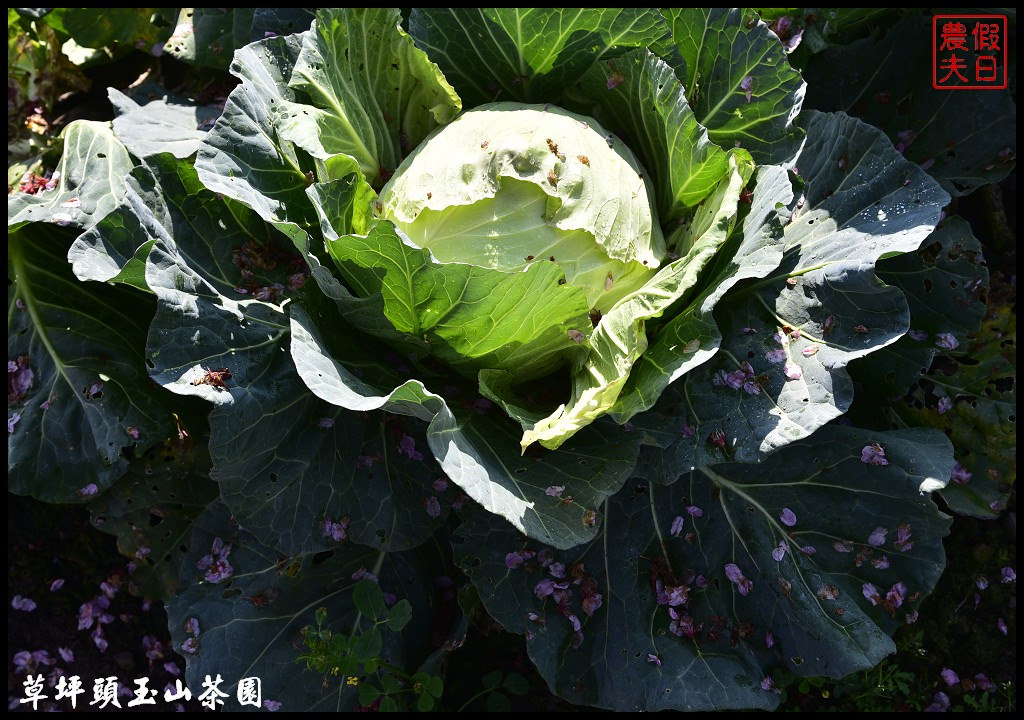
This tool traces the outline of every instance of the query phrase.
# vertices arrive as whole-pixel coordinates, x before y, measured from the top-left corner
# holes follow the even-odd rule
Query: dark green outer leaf
[[[611,423],[594,424],[557,452],[527,457],[520,456],[520,428],[495,410],[487,411],[467,403],[466,409],[453,408],[440,396],[428,391],[418,379],[384,386],[363,380],[381,361],[360,348],[360,343],[346,344],[320,331],[329,327],[331,316],[295,305],[291,308],[292,356],[301,377],[314,394],[332,404],[352,410],[380,409],[429,421],[427,436],[430,449],[448,478],[489,511],[505,518],[521,531],[562,548],[594,538],[598,516],[588,517],[609,495],[617,491],[634,466],[639,440],[626,436]],[[546,495],[547,487],[564,486],[562,498]]]
[[[283,710],[352,710],[356,704],[356,688],[346,685],[344,677],[328,677],[328,688],[322,689],[323,677],[296,660],[304,648],[299,630],[314,623],[314,614],[319,607],[327,608],[327,627],[337,633],[366,633],[371,623],[355,610],[350,593],[357,582],[351,576],[360,569],[379,575],[382,589],[409,600],[422,623],[414,624],[400,637],[390,633],[381,653],[384,660],[400,667],[405,663],[407,648],[417,648],[427,640],[430,578],[420,569],[426,566],[413,557],[385,553],[354,545],[325,557],[308,554],[285,558],[230,521],[227,509],[217,503],[196,520],[190,551],[181,561],[181,576],[191,583],[167,605],[173,647],[187,658],[186,678],[189,686],[201,687],[205,675],[223,674],[222,690],[229,693],[228,709],[243,709],[234,704],[235,686],[242,677],[261,677],[263,698],[281,702]],[[196,563],[209,552],[216,536],[232,546],[228,557],[234,576],[215,585],[205,581]],[[181,648],[187,637],[185,622],[194,616],[199,621],[198,652],[192,655]]]
[[[274,37],[243,47],[236,54],[230,71],[243,81],[229,96],[222,115],[200,149],[195,164],[201,182],[208,189],[239,201],[256,211],[264,219],[293,237],[305,238],[301,226],[315,227],[315,217],[304,192],[307,186],[306,170],[291,143],[281,138],[276,128],[276,121],[285,102],[295,100],[287,82],[301,50],[303,35],[293,35],[285,37]]]
[[[201,67],[226,70],[230,64],[234,51],[249,43],[255,10],[251,8],[183,8],[179,14],[174,32],[165,42],[164,51],[185,62]]]
[[[134,167],[125,180],[125,193],[120,205],[106,216],[95,226],[76,238],[68,252],[68,259],[76,276],[82,281],[123,282],[148,292],[145,280],[145,260],[158,237],[173,246],[174,229],[168,203],[181,202],[199,187],[194,172],[183,163],[178,163],[167,155]],[[178,176],[172,185],[174,174]]]
[[[955,512],[990,519],[1003,511],[1016,478],[1016,421],[1015,313],[1009,307],[996,307],[991,310],[976,338],[967,344],[961,357],[946,358],[924,376],[908,397],[890,408],[889,419],[897,426],[931,426],[943,429],[954,443],[958,460],[972,476],[966,481],[951,482],[943,492],[943,497]],[[953,407],[945,413],[939,413],[932,398],[942,395],[953,399]]]
[[[220,484],[222,497],[239,521],[269,544],[285,551],[310,551],[333,547],[337,544],[324,534],[324,520],[348,521],[347,536],[356,542],[386,550],[402,550],[417,546],[427,539],[439,523],[424,509],[428,498],[436,498],[439,508],[447,507],[454,493],[438,494],[431,487],[431,482],[443,475],[426,452],[426,440],[415,422],[406,427],[379,414],[354,413],[325,403],[308,391],[287,356],[276,350],[266,369],[231,407],[219,408],[211,415],[211,451],[216,463],[212,477]],[[413,438],[426,460],[414,460],[398,452],[403,434]]]
[[[94,235],[114,246],[140,240],[133,227],[143,227],[154,242],[146,263],[146,285],[158,296],[158,310],[149,332],[148,355],[156,380],[176,393],[201,397],[217,405],[211,415],[210,450],[214,465],[211,475],[238,521],[284,552],[319,550],[332,546],[322,530],[326,517],[336,522],[349,513],[357,518],[348,533],[359,542],[390,548],[412,547],[426,539],[434,524],[422,505],[431,494],[429,473],[411,479],[411,470],[398,460],[376,469],[376,480],[365,488],[367,469],[357,470],[358,457],[381,455],[375,427],[367,427],[367,418],[340,412],[316,399],[300,381],[284,348],[289,339],[287,318],[277,305],[248,298],[236,289],[245,282],[232,260],[244,245],[251,254],[270,246],[277,265],[273,271],[252,270],[260,283],[287,282],[287,276],[299,267],[290,264],[297,256],[284,240],[246,208],[202,189],[191,166],[166,154],[152,157],[136,183],[144,192],[114,214]],[[204,381],[206,371],[227,368],[231,375],[221,388]]]
[[[831,48],[815,56],[806,69],[809,85],[808,106],[823,110],[843,110],[882,129],[896,145],[904,147],[907,159],[928,167],[928,172],[954,197],[967,194],[983,184],[998,181],[1011,172],[1015,164],[1016,140],[1016,107],[1009,91],[960,92],[932,90],[931,21],[929,17],[907,17],[881,38],[866,38],[848,46]]]
[[[145,281],[159,299],[158,311],[150,330],[147,355],[153,366],[153,378],[178,394],[199,396],[218,405],[232,403],[231,395],[222,388],[204,382],[205,370],[224,366],[234,375],[245,377],[267,363],[269,351],[287,335],[286,319],[281,311],[271,304],[248,300],[238,301],[220,293],[229,292],[231,275],[227,257],[219,268],[216,260],[206,265],[202,244],[212,239],[201,237],[178,237],[189,256],[179,254],[178,247],[156,242],[147,260]],[[196,267],[202,271],[192,269],[192,257]]]
[[[656,10],[639,8],[490,8],[415,8],[409,19],[410,32],[432,61],[436,62],[462,98],[466,108],[498,100],[516,100],[524,102],[554,101],[595,63],[603,58],[614,57],[631,48],[649,47],[663,40],[667,34],[663,18]]]
[[[737,144],[750,152],[757,163],[790,165],[800,149],[803,133],[794,123],[802,105],[806,86],[798,72],[789,65],[784,48],[778,39],[752,11],[717,9],[671,9],[663,11],[685,65],[680,75],[686,88],[687,96],[700,124],[707,129],[711,140],[728,149]],[[749,81],[749,100],[744,82]]]
[[[156,234],[164,240],[149,257],[147,282],[161,298],[161,310],[151,332],[151,349],[158,379],[179,392],[199,395],[220,405],[211,416],[211,444],[215,467],[214,473],[240,521],[270,531],[269,541],[288,551],[319,549],[329,544],[321,532],[325,516],[337,522],[349,507],[371,501],[373,494],[348,503],[335,493],[330,481],[336,464],[350,473],[360,449],[345,438],[351,422],[341,422],[333,430],[314,427],[319,420],[337,415],[320,406],[296,380],[290,361],[275,348],[288,338],[282,315],[272,305],[243,299],[233,289],[239,282],[237,270],[228,264],[234,249],[247,238],[234,238],[232,229],[212,229],[204,219],[218,217],[218,204],[206,193],[175,218],[182,226],[184,239],[165,231]],[[301,38],[272,38],[240,51],[234,69],[244,81],[233,93],[216,128],[208,136],[196,164],[200,179],[210,188],[246,204],[304,248],[312,209],[304,192],[308,181],[289,142],[278,139],[274,127],[275,107],[292,98],[286,82],[298,55]],[[386,528],[398,527],[394,537],[377,535],[379,515],[354,525],[350,534],[369,543],[415,544],[423,538],[424,522],[383,523]],[[234,376],[227,391],[200,383],[205,368],[227,367]],[[247,211],[232,211],[233,220],[263,243],[272,242],[265,228],[250,228]],[[299,453],[286,449],[289,438],[300,438]],[[414,512],[426,518],[417,492]],[[192,229],[193,215],[202,221]]]
[[[570,701],[621,710],[773,708],[777,696],[760,689],[760,682],[779,662],[800,675],[838,677],[873,665],[896,648],[888,636],[917,609],[945,566],[941,540],[950,522],[918,488],[939,488],[952,463],[951,447],[941,434],[927,431],[877,433],[834,426],[778,452],[758,466],[730,464],[698,469],[667,488],[637,480],[608,502],[602,534],[589,544],[554,556],[569,569],[568,578],[590,575],[603,602],[589,619],[581,607],[584,586],[572,583],[567,611],[582,620],[583,644],[572,649],[572,627],[551,598],[537,599],[533,588],[549,574],[528,560],[534,570],[506,568],[506,553],[523,549],[522,538],[480,515],[466,515],[455,556],[477,587],[487,611],[512,632],[527,634],[530,656],[553,691]],[[665,585],[691,584],[689,602],[678,607],[699,626],[693,641],[670,633],[667,607],[657,605],[654,586],[659,574]],[[865,600],[862,583],[873,583],[884,594],[897,582],[905,583],[905,601],[893,614]],[[886,467],[867,466],[859,460],[863,445],[881,442],[890,464]],[[754,586],[745,597],[727,577],[725,565],[734,562]],[[909,526],[913,546],[901,552],[894,544],[900,524]],[[880,526],[888,532],[880,547],[869,546],[868,537]],[[786,506],[796,514],[796,526],[783,526],[779,516]],[[770,555],[781,540],[789,550],[780,562]],[[676,516],[685,518],[680,536],[669,532]],[[837,552],[832,543],[849,540],[853,552]],[[766,648],[765,631],[774,633],[774,648]],[[695,575],[704,575],[709,585],[700,591]],[[660,668],[648,660],[648,654],[658,655]],[[884,554],[890,568],[875,566]],[[699,517],[688,513],[686,507],[699,507]],[[799,549],[814,546],[813,556]]]
[[[240,298],[235,288],[243,283],[238,269],[232,262],[233,252],[248,242],[258,246],[272,243],[275,233],[246,208],[230,200],[217,199],[203,188],[192,166],[168,153],[160,153],[147,158],[130,173],[123,203],[96,226],[75,240],[68,257],[78,277],[84,280],[123,281],[146,289],[144,263],[150,249],[159,240],[167,252],[185,254],[192,263],[203,267],[206,275],[219,291]]]
[[[769,23],[776,18],[788,15],[793,22],[792,33],[802,30],[801,42],[792,55],[801,68],[812,63],[814,54],[834,45],[844,45],[867,36],[881,27],[891,26],[898,15],[919,12],[924,8],[901,8],[885,7],[863,8],[757,8],[758,13]]]
[[[8,474],[10,491],[50,502],[80,501],[79,491],[94,482],[103,491],[128,469],[121,452],[133,447],[145,449],[167,437],[174,428],[165,395],[149,381],[141,352],[153,305],[126,288],[83,285],[72,274],[64,258],[71,234],[53,226],[37,224],[8,235],[9,362],[23,357],[34,377],[25,395],[9,396]],[[12,425],[13,413],[21,418]]]
[[[240,358],[228,364],[230,371],[241,373],[246,362],[243,350],[267,348],[287,334],[286,320],[280,308],[270,303],[249,299],[234,289],[243,283],[239,270],[232,262],[232,252],[248,240],[257,246],[272,245],[274,240],[265,226],[252,226],[264,233],[262,237],[252,235],[249,227],[229,213],[221,213],[222,206],[206,190],[190,195],[188,186],[171,187],[180,177],[194,182],[195,175],[185,164],[179,164],[162,173],[161,191],[170,202],[165,211],[166,225],[152,226],[159,235],[147,261],[146,282],[161,301],[149,335],[148,356],[154,364],[153,377],[178,394],[201,396],[219,405],[230,401],[230,395],[216,386],[201,382],[206,367],[212,368],[227,355],[238,353]],[[225,221],[225,215],[231,224],[220,227]]]
[[[113,122],[114,133],[134,156],[141,159],[162,152],[168,152],[179,158],[187,158],[197,152],[207,132],[221,113],[221,108],[215,105],[199,105],[185,98],[178,97],[164,91],[160,97],[153,97],[143,104],[113,88],[108,88],[108,97],[117,114]]]
[[[267,33],[279,35],[286,35],[307,30],[314,18],[314,10],[309,8],[255,8],[250,37],[250,42],[259,41],[268,37]]]
[[[189,452],[183,452],[180,441],[176,438],[150,450],[143,456],[134,461],[128,472],[104,494],[89,504],[91,522],[97,529],[117,537],[118,551],[135,561],[136,567],[128,578],[129,588],[135,595],[166,600],[174,596],[179,586],[179,568],[181,553],[187,549],[191,539],[193,520],[217,498],[217,487],[209,478],[210,462],[205,446],[200,446]]]
[[[138,46],[149,53],[153,44],[158,43],[170,35],[175,14],[172,8],[107,8],[100,12],[93,8],[68,8],[60,10],[60,21],[65,31],[81,46],[98,49],[118,44]]]
[[[660,400],[662,410],[675,407],[681,438],[664,453],[654,453],[665,481],[696,465],[724,461],[756,462],[765,454],[808,434],[849,408],[854,394],[845,365],[895,341],[909,329],[909,311],[900,290],[883,285],[874,275],[874,265],[882,255],[915,250],[934,227],[949,196],[919,168],[900,157],[882,133],[844,114],[811,113],[807,118],[807,144],[798,162],[806,184],[785,232],[786,252],[781,265],[765,279],[742,286],[715,307],[723,342],[717,360],[687,374],[676,395],[668,391]],[[757,391],[753,393],[718,384],[714,373],[739,371],[744,360],[752,365]],[[773,362],[769,353],[784,349],[787,362],[799,368],[800,378],[787,379],[783,362]],[[723,431],[726,448],[721,449],[711,440]],[[817,353],[805,357],[807,348],[817,348]]]
[[[855,402],[866,401],[861,409],[869,415],[877,410],[878,404],[887,405],[904,396],[929,368],[934,357],[942,351],[935,343],[939,333],[952,333],[962,345],[953,353],[961,356],[968,346],[968,340],[977,334],[986,311],[984,298],[988,290],[988,270],[984,263],[981,246],[966,221],[956,216],[944,221],[926,240],[918,252],[881,260],[876,269],[881,280],[903,291],[909,304],[912,331],[926,334],[922,340],[908,334],[868,358],[855,361],[850,367],[851,374],[858,383]],[[856,404],[851,412],[858,412]]]
[[[118,205],[125,194],[125,179],[134,164],[125,148],[115,137],[108,124],[84,120],[71,123],[63,132],[64,152],[55,174],[60,173],[56,189],[32,195],[18,192],[10,197],[8,205],[8,226],[9,232],[31,222],[46,222],[88,229]]]

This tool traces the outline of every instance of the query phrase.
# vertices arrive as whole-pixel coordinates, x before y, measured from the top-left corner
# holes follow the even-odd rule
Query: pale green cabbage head
[[[381,192],[375,207],[378,217],[392,221],[414,243],[429,250],[441,263],[465,263],[508,272],[519,271],[536,262],[555,262],[563,270],[566,282],[582,289],[591,308],[606,313],[623,297],[647,283],[666,257],[665,244],[643,169],[628,147],[594,120],[553,106],[505,102],[480,106],[435,131],[404,161]]]

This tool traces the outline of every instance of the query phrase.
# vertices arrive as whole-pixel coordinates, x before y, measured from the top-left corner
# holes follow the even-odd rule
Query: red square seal
[[[1002,90],[1008,87],[1007,63],[1009,42],[1007,17],[1003,15],[975,14],[942,14],[933,16],[932,31],[932,83],[935,90]]]

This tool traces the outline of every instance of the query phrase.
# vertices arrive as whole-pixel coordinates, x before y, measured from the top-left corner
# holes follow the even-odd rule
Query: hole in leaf
[[[923,248],[918,252],[926,262],[930,264],[934,264],[942,250],[942,245],[938,242],[934,242]]]
[[[314,554],[311,561],[313,565],[318,565],[324,562],[335,555],[335,550],[327,550]]]

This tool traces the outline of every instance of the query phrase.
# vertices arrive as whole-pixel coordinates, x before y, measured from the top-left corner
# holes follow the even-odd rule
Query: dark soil
[[[103,638],[108,644],[102,652],[87,629],[79,629],[79,606],[105,594],[101,582],[116,589],[128,575],[128,560],[118,554],[115,539],[94,529],[83,506],[49,505],[31,499],[8,495],[8,680],[9,710],[29,709],[32,705],[22,705],[24,673],[15,673],[13,658],[19,652],[45,650],[56,663],[29,670],[48,676],[44,686],[53,706],[70,710],[70,700],[53,701],[51,674],[60,671],[67,676],[80,675],[86,693],[78,697],[78,709],[91,709],[93,679],[117,676],[122,684],[132,689],[136,678],[149,677],[148,687],[161,692],[156,706],[138,706],[131,710],[174,710],[174,704],[163,703],[163,688],[176,678],[164,665],[175,664],[182,674],[185,666],[182,656],[172,651],[163,604],[132,596],[126,591],[117,590],[105,612],[114,619],[103,627]],[[13,609],[9,600],[17,595],[33,600],[37,607],[30,612]],[[73,652],[73,662],[61,658],[58,647]],[[63,586],[51,592],[52,582],[63,578]],[[120,697],[122,708],[135,696]],[[198,709],[199,704],[193,699],[188,709]]]

